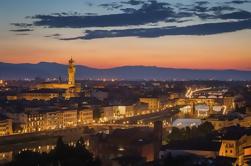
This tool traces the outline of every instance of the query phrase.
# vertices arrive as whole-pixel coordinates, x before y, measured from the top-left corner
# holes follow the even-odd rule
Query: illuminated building
[[[220,156],[229,157],[235,158],[237,157],[238,145],[238,140],[223,140],[221,146],[219,153]]]
[[[140,102],[148,104],[148,109],[151,110],[159,110],[160,108],[160,99],[158,98],[140,98]]]
[[[78,112],[78,123],[81,124],[89,124],[93,122],[93,109],[89,108],[82,108],[84,109],[80,109]]]
[[[130,117],[136,115],[135,111],[134,106],[126,106],[125,118],[126,117]]]
[[[75,76],[76,68],[75,68],[73,59],[72,58],[69,60],[68,75],[68,84],[71,85],[75,85]]]
[[[202,122],[200,119],[194,119],[186,118],[184,119],[177,119],[174,121],[173,121],[172,125],[173,127],[182,128],[189,127],[198,126],[203,123]]]
[[[102,121],[107,122],[105,121],[110,121],[115,119],[115,111],[113,107],[114,106],[109,106],[105,107],[102,107],[102,113],[100,119]]]
[[[196,104],[195,109],[197,112],[197,117],[202,118],[207,117],[209,114],[209,106],[202,104],[198,105],[197,106]]]
[[[235,108],[234,101],[234,97],[224,97],[223,100],[224,105],[227,107],[227,110],[231,110]]]
[[[130,106],[110,106],[102,107],[101,109],[102,113],[100,119],[102,121],[107,121],[116,120],[126,117],[130,117],[135,115],[135,111],[132,105]]]
[[[228,127],[239,125],[243,127],[250,127],[251,125],[251,117],[249,116],[241,118],[235,117],[237,118],[230,118],[222,116],[223,117],[215,118],[211,117],[206,120],[206,121],[210,122],[213,125],[215,130],[217,130]]]
[[[63,117],[63,126],[64,128],[71,127],[76,127],[77,125],[78,119],[78,115],[77,110],[73,110],[75,109],[71,110],[64,110],[62,114],[64,115],[62,115]]]
[[[65,97],[63,98],[68,99],[74,97],[79,97],[79,94],[81,90],[81,85],[76,83],[75,78],[76,68],[75,68],[73,59],[72,58],[69,60],[68,73],[68,83],[49,83],[39,84],[34,87],[34,89],[52,89],[56,90],[56,89],[60,90],[64,90],[63,94],[62,92],[62,97]]]
[[[129,117],[134,115],[134,109],[132,105],[128,105],[130,106],[112,106],[112,107],[114,114],[115,119],[121,119],[119,118]]]
[[[129,117],[134,115],[134,109],[132,105],[128,105],[130,106],[115,106],[116,112],[116,117],[120,118]]]
[[[2,136],[9,135],[13,133],[12,126],[12,120],[4,116],[0,116],[0,136]]]
[[[46,118],[45,114],[44,114],[40,112],[34,111],[30,111],[32,112],[27,113],[28,120],[26,125],[26,129],[24,129],[28,132],[34,132],[41,131],[46,129],[45,118]]]
[[[222,140],[221,146],[219,152],[219,156],[234,158],[236,159],[236,161],[235,165],[238,165],[247,166],[250,164],[251,160],[251,137],[250,133],[248,133],[238,138],[226,139]]]
[[[184,114],[188,114],[192,112],[192,107],[190,106],[185,106],[181,108],[180,107],[180,111]]]
[[[17,99],[20,100],[24,99],[29,101],[34,100],[42,100],[46,101],[56,98],[58,98],[60,95],[61,94],[54,90],[34,90],[32,91],[21,93],[17,95]]]
[[[76,70],[75,68],[73,59],[69,59],[68,76],[68,83],[44,83],[33,86],[29,91],[22,92],[17,94],[18,95],[13,95],[7,96],[8,101],[9,100],[23,100],[21,99],[30,100],[46,100],[44,101],[50,100],[56,98],[63,97],[64,99],[68,99],[81,96],[80,95],[81,89],[81,85],[76,83],[75,80],[75,76]]]
[[[63,113],[61,111],[57,110],[58,111],[49,111],[45,113],[46,117],[45,120],[46,129],[49,130],[54,129],[58,129],[63,128]]]
[[[68,71],[68,83],[45,83],[39,84],[34,87],[34,89],[68,89],[72,88],[76,90],[77,91],[79,91],[79,84],[76,84],[75,81],[75,74],[76,70],[75,68],[73,59],[72,58],[69,60]]]
[[[13,152],[0,152],[0,164],[4,164],[9,162],[12,161],[13,157]]]
[[[181,95],[178,93],[173,93],[175,92],[169,94],[169,99],[173,100],[174,99],[178,99]]]
[[[77,110],[75,109],[59,109],[55,110],[44,110],[34,111],[30,111],[27,113],[26,114],[28,118],[28,120],[25,128],[24,131],[30,132],[34,132],[48,130],[58,129],[77,126],[77,120],[78,122],[77,115]]]
[[[26,113],[28,118],[28,121],[24,130],[28,132],[34,132],[46,130],[51,130],[65,128],[72,127],[76,127],[78,122],[78,113],[76,109],[60,108],[62,109],[50,110],[45,110],[33,111]]]
[[[0,80],[0,87],[6,87],[7,83],[6,81],[2,80]]]
[[[251,137],[250,135],[246,135],[242,137],[239,141],[240,145],[239,148],[239,152],[240,152],[238,157],[238,161],[239,165],[248,165],[248,162],[250,165],[251,159]]]
[[[211,105],[215,105],[217,103],[217,99],[200,98],[195,98],[189,99],[191,98],[187,99],[189,98],[180,98],[176,100],[176,105],[185,105],[200,104],[204,104],[209,106]]]
[[[37,108],[26,108],[24,112],[22,111],[10,111],[5,115],[14,120],[12,122],[19,126],[19,130],[15,132],[22,132],[26,133],[42,131],[49,130],[54,130],[77,126],[78,122],[91,123],[92,123],[93,119],[93,114],[92,110],[88,109],[88,110],[78,110],[73,108],[63,107],[49,107],[41,108],[35,107]],[[84,123],[80,123],[78,124],[82,124]]]

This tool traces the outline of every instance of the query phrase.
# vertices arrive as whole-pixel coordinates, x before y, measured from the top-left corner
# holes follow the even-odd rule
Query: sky
[[[0,0],[0,62],[15,63],[29,63],[48,62],[67,63],[68,58],[73,57],[77,64],[98,68],[108,68],[120,66],[130,66],[134,65],[155,66],[173,68],[214,69],[228,69],[251,70],[251,0],[212,0],[208,1],[200,0],[70,0]]]

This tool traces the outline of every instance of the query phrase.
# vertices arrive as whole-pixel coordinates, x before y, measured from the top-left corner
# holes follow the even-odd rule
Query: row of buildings
[[[0,118],[0,136],[7,135],[9,135],[13,133],[12,124],[12,119],[8,118],[5,116],[1,115]]]
[[[231,114],[227,116],[220,116],[216,117],[212,116],[206,119],[206,121],[210,122],[214,127],[215,130],[219,130],[220,129],[238,125],[244,127],[250,127],[251,125],[251,116],[247,115],[242,115],[231,116]]]
[[[1,136],[5,135],[9,135],[13,133],[13,132],[18,133],[36,132],[40,131],[60,129],[75,127],[78,125],[88,124],[93,122],[93,111],[90,107],[79,108],[81,109],[74,108],[62,107],[60,108],[48,108],[44,109],[42,108],[38,108],[27,110],[23,112],[11,111],[10,110],[5,112],[5,116],[0,121],[0,134]]]

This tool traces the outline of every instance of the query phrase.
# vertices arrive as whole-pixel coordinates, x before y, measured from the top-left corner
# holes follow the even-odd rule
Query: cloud
[[[237,9],[231,6],[226,5],[218,6],[209,6],[209,2],[205,1],[198,1],[193,4],[190,5],[176,4],[176,6],[180,11],[187,12],[192,12],[194,16],[198,16],[199,18],[203,20],[210,19],[216,19],[220,18],[218,16],[225,12],[232,12]]]
[[[132,8],[124,8],[119,10],[123,11],[125,13],[130,13],[131,14],[137,11],[136,9]]]
[[[210,8],[209,7],[209,11],[218,12],[216,13],[221,13],[223,11],[232,11],[236,10],[236,8],[229,6],[215,6]]]
[[[112,10],[121,8],[123,5],[119,3],[113,2],[111,3],[107,3],[98,5],[108,10]]]
[[[91,14],[81,15],[80,13],[74,12],[68,13],[64,12],[60,13],[54,13],[46,15],[39,14],[28,18],[32,19],[34,26],[40,26],[54,28],[79,28],[102,27],[111,27],[122,26],[139,25],[143,25],[161,22],[175,22],[179,23],[181,18],[197,16],[203,20],[210,19],[224,19],[249,18],[248,12],[243,11],[225,15],[222,15],[222,11],[232,11],[236,9],[228,6],[219,6],[207,7],[208,1],[198,1],[194,4],[189,7],[181,4],[179,5],[181,10],[179,11],[174,10],[173,6],[168,3],[164,2],[159,2],[155,0],[150,1],[130,0],[125,2],[116,2],[104,4],[101,4],[102,7],[113,8],[109,10],[111,10],[119,8],[123,13],[110,14],[104,15],[99,15]],[[139,4],[143,5],[138,9],[129,7],[125,8],[121,8],[121,3],[127,3],[135,5]],[[17,23],[12,25],[21,26],[25,26],[25,22],[20,24]],[[31,24],[27,24],[26,26],[31,26]],[[209,12],[215,12],[213,14]],[[183,7],[186,6],[186,8]]]
[[[201,35],[201,33],[205,31],[204,35],[222,33],[232,31],[230,32],[240,29],[247,29],[246,25],[243,24],[244,19],[251,20],[251,14],[250,12],[234,8],[233,5],[224,4],[220,6],[211,5],[208,1],[197,1],[188,5],[177,3],[174,6],[166,2],[162,2],[155,0],[127,0],[129,1],[116,2],[101,4],[99,5],[109,10],[113,10],[117,9],[122,13],[118,13],[102,15],[97,13],[90,13],[82,14],[75,12],[67,12],[47,14],[40,14],[28,17],[32,22],[32,24],[22,23],[11,23],[18,28],[15,30],[9,30],[15,32],[33,31],[30,27],[35,28],[35,27],[56,28],[95,28],[96,30],[87,30],[85,36],[73,38],[65,38],[62,40],[85,39],[91,39],[109,37],[120,37],[129,36],[146,37],[151,36],[156,37],[168,35]],[[173,23],[181,23],[194,20],[196,16],[200,18],[202,23],[198,25],[192,25],[184,27],[167,27],[159,28],[160,22]],[[211,21],[218,20],[222,20],[222,23],[201,24],[205,21]],[[129,26],[142,26],[147,27],[142,29],[128,29]],[[47,37],[59,38],[63,36],[57,35],[48,35],[44,37]],[[99,28],[106,28],[104,27],[114,28],[114,30],[97,30]],[[125,30],[116,30],[115,27],[123,27]],[[235,22],[225,23],[226,21],[230,21],[234,19],[238,21]],[[209,30],[208,27],[217,28],[221,29]],[[194,33],[187,31],[191,29],[196,30]],[[141,5],[138,7],[134,7],[137,5]],[[236,25],[240,23],[240,26]],[[156,35],[152,34],[156,32]]]
[[[195,2],[195,3],[201,6],[206,5],[210,4],[209,3],[208,1],[199,1]]]
[[[170,35],[210,35],[236,31],[241,30],[247,29],[251,29],[251,19],[247,20],[241,21],[226,22],[216,23],[210,23],[194,25],[182,27],[172,27],[150,28],[140,28],[136,29],[116,30],[90,30],[86,31],[86,35],[85,35],[81,37],[70,38],[60,39],[63,40],[71,40],[82,39],[87,40],[101,38],[127,37],[136,37],[153,38]]]
[[[9,31],[16,32],[29,32],[34,30],[32,29],[14,29],[16,30],[11,30]]]
[[[225,3],[232,4],[238,4],[251,3],[251,1],[249,0],[232,0],[234,1],[227,2]]]
[[[134,6],[141,5],[145,3],[144,1],[136,0],[130,0],[128,1],[122,1],[123,4],[128,4]]]
[[[251,17],[251,13],[246,11],[237,11],[239,12],[234,12],[220,15],[219,18],[224,19],[250,19]]]
[[[179,13],[176,14],[171,7],[168,6],[168,3],[162,3],[154,1],[151,1],[151,3],[145,4],[138,10],[128,12],[116,14],[102,15],[61,15],[57,14],[57,15],[53,14],[49,15],[36,15],[30,18],[34,19],[33,25],[40,26],[56,28],[76,28],[97,27],[127,26],[130,25],[142,25],[150,23],[156,23],[160,21],[167,21],[171,19],[175,19],[180,17]]]
[[[91,2],[86,2],[86,5],[90,7],[94,6],[93,5],[93,3]]]
[[[23,28],[29,28],[33,26],[33,24],[25,23],[11,23],[11,25],[16,27]]]
[[[194,13],[194,14],[202,19],[206,20],[209,19],[217,19],[228,20],[235,19],[239,20],[246,19],[251,19],[251,13],[247,11],[238,11],[229,13],[225,13],[223,14],[220,9],[219,11],[218,11],[214,9],[211,10],[216,12],[214,13],[216,14],[210,14],[202,12],[198,12]]]
[[[197,12],[207,12],[208,11],[208,7],[201,6],[197,5],[199,6],[194,6],[194,9],[193,7],[192,11]]]
[[[61,34],[57,33],[53,34],[44,36],[45,37],[50,37],[57,38],[61,36]]]
[[[21,36],[26,36],[31,34],[25,33],[18,33],[14,35]]]

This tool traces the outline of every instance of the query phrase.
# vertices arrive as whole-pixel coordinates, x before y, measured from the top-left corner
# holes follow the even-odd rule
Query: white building
[[[172,123],[172,127],[176,127],[180,128],[189,127],[198,126],[203,122],[199,119],[195,119],[187,118],[185,119],[177,119]]]

